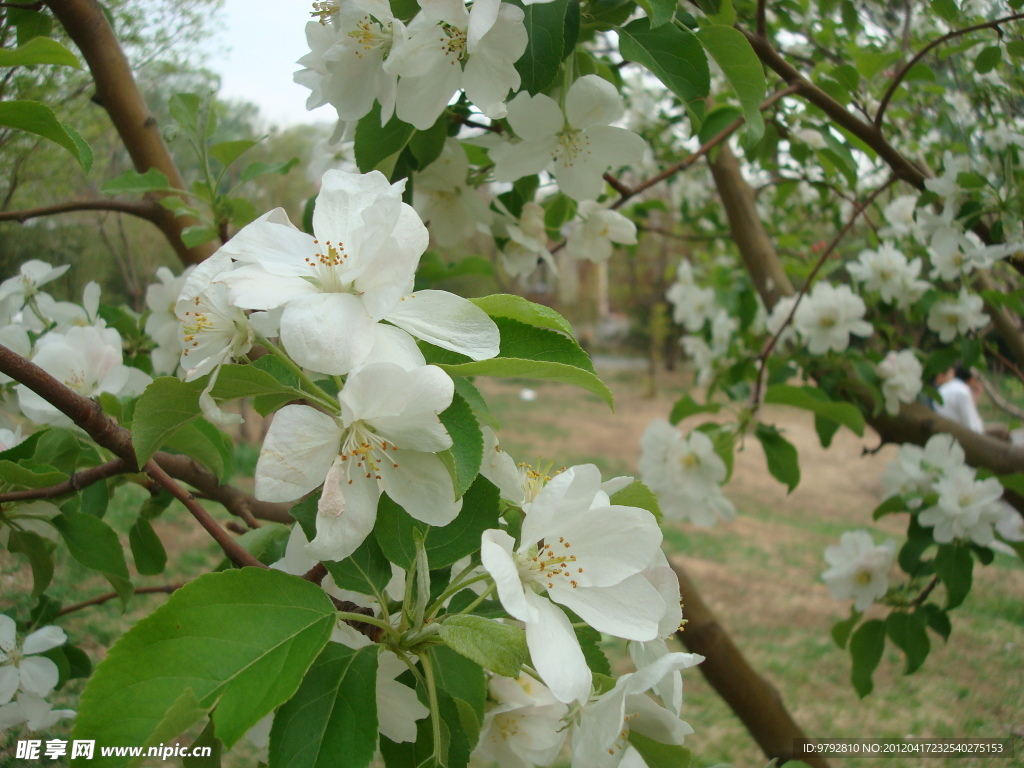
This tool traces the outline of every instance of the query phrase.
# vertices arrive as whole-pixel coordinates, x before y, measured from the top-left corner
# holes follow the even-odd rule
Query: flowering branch
[[[156,224],[162,219],[167,210],[154,201],[125,201],[113,199],[98,199],[96,200],[80,200],[28,209],[0,212],[0,222],[13,221],[20,223],[36,218],[78,211],[105,211],[129,214]]]
[[[880,128],[883,121],[885,112],[895,92],[908,73],[922,58],[939,45],[961,36],[980,30],[990,28],[997,28],[1002,24],[1012,21],[1024,19],[1024,13],[1017,13],[991,21],[982,23],[948,33],[934,40],[923,48],[903,65],[895,74],[887,89],[882,97],[874,119],[874,124]]]
[[[122,458],[118,458],[97,466],[74,473],[67,480],[53,485],[40,488],[0,493],[0,504],[10,502],[38,499],[49,499],[77,492],[93,484],[117,475],[135,471],[134,464]]]
[[[57,614],[58,617],[89,607],[102,604],[119,597],[119,593],[115,592],[109,592],[90,599],[61,609]],[[170,594],[184,586],[181,583],[161,586],[151,587],[139,587],[134,589],[134,594]]]
[[[824,250],[809,274],[805,283],[797,293],[794,301],[782,324],[766,343],[758,358],[758,369],[751,398],[752,408],[756,410],[759,404],[768,359],[776,346],[783,332],[791,322],[801,301],[809,290],[818,273],[863,212],[877,197],[897,180],[894,175],[855,207],[848,220]]]

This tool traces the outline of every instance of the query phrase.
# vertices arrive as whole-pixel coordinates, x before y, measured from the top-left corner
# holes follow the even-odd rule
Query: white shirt
[[[969,386],[959,378],[954,377],[938,387],[938,392],[942,398],[942,404],[936,403],[934,409],[939,415],[965,426],[975,432],[982,433],[984,429],[984,425],[975,404],[972,392]]]

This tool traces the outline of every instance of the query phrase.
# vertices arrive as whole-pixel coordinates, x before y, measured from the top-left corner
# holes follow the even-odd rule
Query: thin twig
[[[150,201],[125,201],[113,199],[100,199],[96,200],[86,200],[70,201],[63,203],[35,208],[0,212],[0,222],[13,221],[21,223],[36,218],[73,212],[84,211],[101,211],[126,213],[151,222],[155,222],[162,217],[164,209],[158,204]]]
[[[939,583],[939,578],[936,574],[931,580],[927,586],[922,591],[912,602],[912,605],[917,606],[921,606],[930,594]]]
[[[876,198],[897,180],[894,174],[884,184],[874,191],[861,203],[854,210],[846,223],[824,250],[808,276],[804,284],[797,294],[784,321],[766,343],[758,358],[757,374],[751,400],[752,409],[756,409],[759,405],[767,362],[783,332],[792,321],[799,304],[812,285],[817,275],[842,240],[851,229],[860,215]]]
[[[119,593],[115,592],[110,592],[80,603],[74,604],[60,610],[57,614],[58,617],[89,607],[104,603],[119,597]],[[169,585],[152,587],[139,587],[134,590],[134,594],[156,594],[160,593],[169,594],[181,588],[183,584],[173,584]]]
[[[149,475],[181,502],[214,539],[232,562],[238,567],[251,566],[249,567],[267,568],[264,564],[247,551],[220,526],[197,500],[195,496],[182,487],[151,459],[143,468]]]
[[[93,484],[117,475],[136,471],[134,463],[118,458],[103,464],[74,473],[67,480],[47,487],[0,493],[0,503],[31,500],[36,499],[49,499],[80,491]]]
[[[902,66],[896,73],[880,101],[874,120],[876,126],[881,127],[886,109],[895,92],[910,70],[926,55],[937,46],[963,35],[976,31],[989,28],[996,28],[1002,24],[1017,20],[1024,19],[1024,13],[1018,13],[991,21],[978,24],[962,29],[953,31],[934,40],[923,48]]]

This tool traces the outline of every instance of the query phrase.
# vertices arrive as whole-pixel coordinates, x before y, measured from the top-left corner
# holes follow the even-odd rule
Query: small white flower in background
[[[3,303],[0,301],[0,343],[17,354],[26,358],[31,357],[32,346],[28,331],[22,323],[3,324],[7,322],[2,317]],[[0,373],[0,386],[14,380],[4,373]]]
[[[394,364],[382,363],[362,367],[350,373],[338,397],[341,405],[340,419],[304,405],[289,405],[276,412],[256,466],[255,492],[258,499],[269,501],[292,501],[323,484],[324,490],[318,506],[316,538],[306,548],[306,554],[321,560],[341,560],[350,555],[373,529],[380,494],[384,491],[413,517],[431,525],[444,526],[455,518],[462,504],[456,499],[451,477],[436,452],[450,448],[453,442],[436,415],[451,405],[454,390],[452,380],[435,365],[407,371]]]
[[[694,335],[685,335],[680,338],[680,343],[686,355],[690,358],[697,369],[696,382],[697,386],[704,386],[713,378],[715,370],[715,365],[721,356],[700,336]]]
[[[806,343],[810,354],[823,354],[830,350],[842,353],[848,346],[851,334],[868,338],[873,332],[872,325],[863,319],[866,309],[865,302],[845,285],[835,286],[822,282],[816,284],[799,304],[794,316],[794,325]]]
[[[701,288],[697,286],[676,283],[673,287],[682,286],[678,289],[667,292],[666,296],[673,305],[673,319],[691,332],[698,332],[703,328],[705,321],[713,315],[717,307],[715,294],[713,288]]]
[[[428,233],[414,210],[400,199],[406,181],[391,185],[379,171],[361,175],[329,170],[325,175],[313,214],[314,238],[291,225],[283,209],[275,209],[242,229],[218,251],[243,263],[218,276],[215,283],[227,286],[231,303],[247,309],[268,310],[284,308],[280,318],[280,338],[290,356],[304,368],[331,375],[341,375],[370,362],[392,362],[410,369],[425,363],[413,336],[480,361],[498,354],[499,331],[491,319],[470,301],[443,291],[429,290],[412,294],[416,267],[428,243]]]
[[[778,298],[767,317],[765,323],[766,331],[773,336],[778,334],[777,345],[781,347],[798,336],[792,320],[784,329],[783,326],[791,312],[797,296],[783,296]]]
[[[391,54],[384,65],[385,72],[399,76],[396,111],[399,118],[421,130],[429,129],[445,109],[454,94],[462,87],[468,99],[490,118],[501,118],[506,115],[505,100],[509,92],[519,90],[521,78],[514,64],[525,52],[528,41],[522,8],[495,0],[476,0],[468,11],[463,0],[422,0],[420,13],[412,20],[400,39],[396,37]]]
[[[527,641],[535,668],[554,696],[564,703],[585,700],[590,694],[592,676],[568,617],[556,604],[566,607],[599,631],[630,640],[645,641],[655,639],[665,607],[661,594],[643,575],[663,537],[654,516],[645,510],[611,504],[595,465],[571,466],[546,484],[524,511],[520,546],[503,530],[487,530],[482,537],[481,557],[483,566],[495,580],[500,601],[508,613],[526,624]]]
[[[663,744],[682,745],[686,736],[694,732],[691,726],[680,719],[678,715],[660,706],[645,693],[667,675],[700,663],[705,659],[702,655],[686,653],[670,653],[649,666],[619,677],[611,690],[587,702],[580,710],[572,738],[572,768],[615,768],[622,765],[632,768],[646,764],[628,741],[630,731],[635,730],[640,734]]]
[[[115,329],[90,326],[69,328],[65,333],[51,332],[38,340],[33,362],[80,395],[90,398],[106,393],[121,397],[140,395],[152,379],[141,370],[122,364],[122,339]],[[52,404],[24,385],[18,385],[17,389],[21,411],[35,422],[60,426],[70,426],[73,422]]]
[[[908,236],[915,237],[919,236],[919,226],[915,219],[915,215],[918,197],[913,195],[895,197],[883,210],[883,215],[890,226],[879,231],[882,237],[898,238]]]
[[[43,261],[34,259],[25,262],[20,266],[18,274],[0,283],[0,301],[11,296],[18,309],[38,294],[41,286],[58,278],[69,269],[69,265],[54,267]]]
[[[983,328],[990,320],[983,310],[983,299],[978,295],[970,293],[962,287],[957,297],[944,296],[931,305],[927,319],[927,327],[938,334],[940,341],[947,343],[969,331]]]
[[[636,224],[623,215],[594,201],[586,200],[580,203],[577,214],[580,220],[575,222],[567,238],[566,245],[567,252],[575,259],[599,263],[607,261],[612,254],[612,243],[624,245],[637,243]]]
[[[312,89],[305,105],[309,111],[329,103],[335,108],[341,121],[356,121],[370,112],[375,100],[380,102],[382,124],[386,124],[393,114],[396,95],[396,76],[385,71],[384,62],[392,48],[395,28],[402,30],[401,22],[394,19],[388,3],[378,0],[346,0],[326,7],[321,22],[311,21],[306,24],[306,36],[310,51],[296,62],[305,68],[294,74],[294,82]]]
[[[155,272],[158,281],[148,286],[146,293],[146,305],[150,312],[145,324],[144,332],[155,341],[157,346],[150,352],[154,372],[163,375],[170,375],[176,371],[182,351],[182,342],[179,332],[179,320],[175,313],[175,308],[191,268],[184,270],[181,275],[175,276],[167,267],[161,267]]]
[[[59,539],[56,529],[48,522],[60,514],[60,509],[53,504],[45,501],[38,500],[11,506],[5,506],[0,515],[0,547],[7,548],[12,531],[31,533],[56,543]],[[2,434],[0,434],[0,443],[2,443]]]
[[[516,680],[498,676],[492,677],[488,683],[490,697],[496,703],[485,712],[479,740],[473,754],[479,759],[496,763],[505,768],[532,768],[551,764],[557,757],[565,741],[567,732],[562,721],[568,712],[568,707],[556,699],[544,684],[524,673]]]
[[[905,309],[918,300],[928,287],[928,282],[917,279],[922,267],[919,257],[908,262],[902,251],[897,250],[892,243],[882,243],[877,250],[863,250],[858,257],[858,261],[847,264],[847,269],[851,276],[863,283],[865,290],[878,291],[885,301],[893,303]]]
[[[930,191],[944,198],[957,200],[965,190],[958,186],[957,179],[960,173],[969,170],[969,159],[964,156],[955,156],[947,150],[943,156],[943,173],[939,176],[925,180],[925,187]]]
[[[425,223],[437,244],[442,247],[451,247],[469,239],[491,221],[492,215],[486,203],[476,190],[467,184],[469,165],[465,151],[456,139],[448,139],[439,157],[424,170],[414,176],[415,192],[414,207]]]
[[[884,596],[888,590],[888,574],[894,562],[897,542],[890,540],[877,547],[868,531],[848,531],[841,535],[839,544],[826,548],[824,557],[830,568],[822,573],[822,578],[837,600],[853,599],[856,610],[863,612],[876,599]]]
[[[27,436],[22,434],[21,427],[19,426],[13,430],[7,429],[0,429],[0,452],[6,451],[18,445],[25,440]]]
[[[900,403],[912,403],[922,389],[921,377],[924,369],[912,350],[890,351],[877,367],[878,374],[882,380],[882,391],[887,412],[893,415],[899,413]]]
[[[40,697],[47,697],[60,681],[58,667],[53,661],[39,654],[65,644],[68,636],[57,626],[46,626],[27,635],[19,648],[16,632],[16,623],[8,616],[0,614],[0,703],[5,704],[11,701],[19,690]]]
[[[12,727],[25,724],[30,731],[42,731],[50,728],[60,720],[75,717],[75,710],[54,710],[51,704],[41,697],[21,691],[13,702],[0,706],[0,732]]]
[[[502,249],[502,264],[511,277],[525,278],[534,272],[540,261],[545,262],[553,273],[557,273],[553,257],[547,247],[547,234],[544,209],[537,203],[531,201],[525,203],[518,221],[505,210],[505,219],[497,221],[498,229],[510,239]]]
[[[553,173],[562,192],[578,201],[597,199],[604,187],[603,175],[609,168],[634,163],[642,157],[646,144],[642,138],[630,131],[609,125],[624,116],[624,105],[621,97],[612,84],[596,75],[586,75],[573,82],[566,96],[564,114],[556,101],[545,94],[531,95],[523,90],[508,105],[508,120],[519,141],[505,143],[491,150],[490,155],[495,164],[494,175],[498,181],[514,181],[521,177],[547,170]]]
[[[1004,517],[1006,509],[999,503],[1004,491],[997,478],[976,479],[976,470],[963,465],[952,469],[934,484],[934,489],[939,495],[937,503],[919,514],[918,521],[922,526],[933,527],[933,536],[936,542],[943,543],[968,539],[982,546],[988,546],[994,540],[993,525]]]

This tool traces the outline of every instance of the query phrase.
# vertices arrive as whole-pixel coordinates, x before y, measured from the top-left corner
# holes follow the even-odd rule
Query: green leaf
[[[903,611],[894,611],[884,620],[888,637],[906,654],[906,665],[904,674],[911,674],[922,666],[930,650],[930,642],[926,633],[927,617],[924,611],[917,611],[910,613]]]
[[[953,24],[959,21],[960,17],[960,12],[959,8],[954,0],[932,0],[930,6],[932,11],[938,16],[948,23]]]
[[[689,749],[681,745],[675,745],[658,742],[639,733],[635,730],[630,730],[628,734],[628,741],[633,746],[643,759],[648,768],[690,768],[692,755]]]
[[[653,30],[671,21],[678,6],[678,0],[644,0],[644,9],[650,18],[650,25]]]
[[[62,146],[76,158],[84,171],[88,173],[93,161],[93,152],[74,129],[61,123],[50,108],[38,102],[29,100],[0,101],[0,126],[18,129],[41,136]]]
[[[447,618],[440,626],[440,636],[450,648],[485,668],[505,677],[518,678],[523,664],[530,660],[523,629],[472,615],[455,615]]]
[[[573,337],[572,327],[566,319],[556,311],[546,306],[532,302],[520,296],[509,294],[494,294],[485,297],[469,299],[475,304],[482,309],[492,318],[500,317],[512,319],[528,325],[559,331]]]
[[[577,625],[574,630],[588,666],[593,673],[611,676],[611,668],[609,660],[600,646],[601,638],[601,633],[589,626]]]
[[[141,467],[176,433],[186,425],[200,417],[199,399],[200,391],[194,384],[187,384],[174,377],[161,377],[154,380],[143,393],[136,404],[132,426],[132,439],[138,463]]]
[[[995,45],[984,48],[975,59],[974,64],[975,69],[978,74],[986,74],[994,69],[1001,62],[1002,56],[1002,51],[1000,45]]]
[[[233,140],[219,143],[214,145],[209,148],[209,154],[215,159],[226,166],[230,165],[236,160],[245,152],[257,144],[259,142],[252,140]]]
[[[707,114],[699,131],[698,138],[702,145],[709,141],[731,125],[737,119],[743,116],[742,110],[730,105],[723,105],[715,108]]]
[[[618,30],[621,54],[627,61],[634,61],[646,67],[679,97],[689,112],[697,130],[704,114],[704,100],[709,95],[710,77],[707,60],[703,47],[693,33],[668,24],[652,31],[649,19],[637,19]]]
[[[171,189],[167,176],[156,168],[152,168],[141,174],[132,168],[104,184],[100,190],[106,194],[141,194],[152,191],[159,191]],[[172,198],[178,200],[181,198]]]
[[[121,543],[117,535],[104,521],[90,515],[78,513],[70,515],[64,514],[53,519],[53,525],[61,534],[72,557],[85,567],[98,571],[108,580],[120,597],[123,606],[126,606],[134,591],[129,575]]]
[[[744,35],[732,26],[712,25],[702,27],[694,34],[707,52],[716,62],[736,93],[746,119],[747,142],[752,144],[760,140],[764,132],[764,124],[760,109],[761,103],[765,97],[767,87],[762,64]]]
[[[897,495],[886,499],[872,512],[872,519],[877,520],[886,515],[909,511],[903,498]]]
[[[841,425],[833,420],[815,414],[814,419],[815,430],[818,436],[821,446],[826,449],[830,446],[835,435]]]
[[[721,409],[721,404],[709,403],[702,405],[697,403],[689,394],[684,394],[673,406],[669,416],[669,422],[674,426],[689,416],[702,413],[716,413]]]
[[[0,50],[0,67],[9,67],[47,64],[69,66],[78,69],[82,68],[77,56],[60,43],[47,37],[34,37],[27,42],[14,49],[5,48]]]
[[[853,404],[833,401],[821,390],[811,386],[799,387],[784,384],[776,384],[766,389],[764,403],[787,405],[808,410],[817,415],[846,426],[859,436],[864,434],[865,420],[863,415]]]
[[[790,493],[800,482],[800,472],[797,452],[794,446],[781,435],[775,427],[758,423],[754,434],[761,443],[766,455],[767,464],[770,474],[788,487]]]
[[[664,519],[656,496],[647,485],[639,481],[635,481],[613,494],[610,498],[611,503],[615,505],[637,507],[651,512],[660,523]]]
[[[433,126],[425,131],[417,131],[410,140],[408,145],[421,171],[437,160],[443,151],[448,135],[447,128],[448,124],[446,115],[443,111]]]
[[[926,603],[922,608],[925,612],[927,616],[927,623],[930,628],[942,637],[944,641],[948,641],[952,627],[947,613],[942,609],[933,603]]]
[[[376,682],[379,648],[373,645],[359,649],[350,649],[338,643],[328,643],[311,667],[295,695],[277,711],[271,731],[268,768],[333,768],[341,763],[347,768],[362,768],[370,763],[376,750],[378,723],[376,701]]]
[[[220,768],[223,744],[216,738],[214,725],[212,718],[202,732],[190,746],[189,756],[182,758],[182,768]],[[206,756],[195,756],[199,747],[210,747],[210,754]]]
[[[522,80],[522,88],[532,96],[547,89],[555,79],[566,50],[566,20],[571,0],[556,0],[546,3],[525,4],[519,0],[512,1],[525,11],[523,21],[528,37],[527,49],[514,65]]]
[[[167,560],[167,554],[160,539],[148,520],[140,515],[129,532],[129,541],[136,569],[140,575],[158,575],[164,571]]]
[[[463,557],[479,550],[482,532],[498,525],[499,493],[497,488],[480,475],[464,496],[462,509],[454,521],[444,527],[432,527],[413,518],[385,494],[381,496],[374,533],[383,553],[392,562],[406,570],[410,569],[415,558],[414,531],[419,531],[425,538],[425,546],[431,569],[438,569],[451,565]]]
[[[460,377],[454,378],[455,391],[469,403],[478,421],[496,431],[500,429],[500,425],[491,412],[483,396],[470,380]]]
[[[17,28],[17,45],[23,45],[35,37],[51,35],[53,24],[52,17],[26,4],[24,7],[20,8],[9,5],[6,9],[7,23]]]
[[[40,597],[45,592],[52,580],[54,573],[53,544],[46,539],[31,532],[10,530],[7,548],[10,552],[23,554],[28,560],[32,571],[33,579],[32,597]]]
[[[164,441],[164,448],[172,452],[187,455],[195,459],[215,474],[220,482],[225,482],[230,479],[234,469],[234,445],[232,439],[205,419],[201,418],[183,426]]]
[[[863,698],[872,692],[873,686],[872,676],[880,661],[883,654],[885,644],[886,630],[884,623],[880,620],[874,619],[864,623],[854,632],[850,640],[850,650],[852,661],[851,681],[859,697]]]
[[[918,522],[916,516],[912,516],[909,522],[907,534],[907,539],[901,547],[897,557],[897,561],[901,569],[912,576],[918,575],[931,566],[921,561],[921,555],[934,543],[930,528],[924,528]]]
[[[263,523],[259,528],[246,531],[237,538],[238,543],[247,551],[263,563],[269,565],[276,562],[284,557],[291,528],[283,524],[269,523]],[[218,570],[226,570],[232,567],[231,563],[225,558]]]
[[[483,667],[471,660],[457,653],[453,649],[442,646],[431,649],[431,656],[433,660],[439,688],[455,699],[462,700],[468,704],[478,719],[482,722],[487,694],[487,687]]]
[[[429,717],[417,721],[417,737],[415,742],[394,743],[383,736],[380,741],[380,748],[386,768],[464,768],[468,764],[470,749],[467,736],[462,727],[459,709],[454,698],[442,690],[438,692],[438,702],[440,710],[440,726],[441,744],[435,748],[431,723]]]
[[[168,741],[215,707],[216,736],[229,748],[265,715],[292,697],[309,667],[327,642],[337,618],[334,606],[323,590],[308,581],[270,569],[245,568],[200,576],[171,595],[167,602],[127,631],[98,666],[81,697],[72,738],[96,740],[94,759],[74,762],[83,768],[112,768],[131,764],[131,757],[100,756],[102,746],[147,745],[156,737]]]
[[[946,610],[950,610],[960,605],[971,589],[973,576],[973,561],[969,547],[955,544],[940,544],[935,559],[935,571],[945,586],[947,593],[947,599]]]
[[[340,562],[324,561],[325,565],[339,588],[352,590],[367,595],[382,595],[393,575],[391,566],[374,537],[370,535],[349,557]]]
[[[291,399],[301,398],[303,394],[300,390],[282,383],[269,372],[254,365],[227,364],[222,367],[211,393],[212,397],[221,402],[247,397],[281,394],[286,395]],[[199,380],[205,384],[209,380],[206,376]]]
[[[483,438],[481,430],[471,407],[459,394],[455,392],[451,406],[439,414],[439,419],[454,442],[449,451],[454,460],[455,474],[455,495],[460,498],[473,483],[479,472],[483,456]]]
[[[274,162],[270,163],[266,162],[253,162],[246,167],[239,177],[239,184],[245,183],[265,175],[275,174],[282,175],[286,175],[295,165],[299,163],[299,158],[295,157],[285,161]]]
[[[188,248],[192,248],[215,239],[218,237],[217,231],[211,227],[204,225],[195,225],[184,228],[181,233],[181,239],[184,245]]]
[[[416,130],[413,126],[393,116],[385,126],[381,127],[381,111],[379,103],[375,103],[370,112],[358,121],[355,134],[355,159],[360,172],[367,173],[378,168],[386,159],[400,152],[409,142]]]
[[[557,332],[529,325],[504,317],[496,317],[494,320],[501,334],[499,356],[488,360],[470,361],[463,356],[429,347],[423,349],[430,363],[437,364],[452,376],[468,376],[527,377],[549,379],[571,384],[596,394],[611,406],[613,402],[613,395],[595,373],[590,359],[575,340]]]
[[[1011,57],[1018,58],[1024,57],[1024,40],[1014,40],[1006,43],[1006,51]]]
[[[0,459],[0,482],[4,487],[29,489],[42,488],[62,482],[68,479],[68,474],[59,472],[48,466],[36,466],[37,472],[10,461]]]
[[[851,614],[848,618],[833,625],[831,632],[832,637],[834,641],[841,649],[845,649],[854,628],[859,621],[863,614],[851,606]]]

